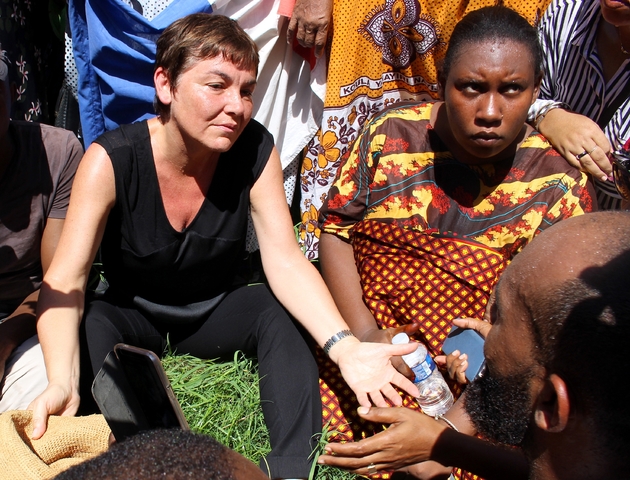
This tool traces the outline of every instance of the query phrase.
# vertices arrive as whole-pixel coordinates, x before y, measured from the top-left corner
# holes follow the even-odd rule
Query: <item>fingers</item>
[[[369,396],[372,401],[376,406],[381,407],[388,407],[388,405],[384,398],[382,393],[378,390],[369,393]],[[384,386],[382,390],[386,390],[386,386],[385,388]],[[390,384],[389,387],[393,389]],[[400,399],[399,397],[399,401],[401,401]]]
[[[396,372],[391,381],[392,384],[403,390],[416,399],[420,393],[417,387],[408,379],[404,376],[398,372]],[[394,399],[390,395],[386,395],[394,405],[402,405],[402,400],[397,392]],[[395,392],[396,392],[390,385],[388,386]]]
[[[402,406],[402,399],[400,395],[391,385],[392,384],[388,384],[383,388],[381,389],[381,393],[395,406]],[[385,405],[376,405],[380,407],[385,406],[386,407],[390,405],[387,404]],[[404,380],[409,381],[408,379],[401,375]]]
[[[409,337],[410,336],[414,334],[418,331],[422,324],[418,323],[413,323],[411,324],[405,325],[402,327],[400,327],[402,332],[406,333]]]
[[[34,440],[40,439],[46,431],[47,427],[48,412],[45,403],[39,401],[36,405],[31,404],[28,408],[33,410],[33,417],[32,419],[33,429],[31,437]]]
[[[379,463],[379,451],[380,449],[378,440],[374,436],[357,442],[340,443],[330,444],[325,447],[325,453],[318,458],[318,463],[342,468],[352,470],[356,473],[364,475],[369,475],[367,467],[373,464],[377,471],[386,468],[386,465]]]
[[[326,45],[328,36],[328,28],[326,25],[325,27],[318,29],[315,38],[315,56],[320,57],[324,53],[324,49]]]
[[[467,355],[460,352],[460,351],[456,350],[446,357],[446,361],[448,373],[450,378],[456,381],[461,384],[465,384],[468,383],[465,374],[467,367],[468,369]]]
[[[595,177],[605,181],[612,171],[612,166],[608,157],[609,149],[605,147],[603,148],[598,145],[596,145],[589,149],[585,149],[581,152],[573,155],[577,162],[577,167],[584,171],[589,173]]]
[[[296,16],[292,16],[289,21],[289,23],[287,31],[287,40],[289,44],[292,44],[294,37],[295,37],[298,25],[298,21]]]
[[[369,408],[372,404],[371,403],[368,394],[363,392],[359,392],[359,393],[355,392],[357,399],[358,402],[361,407]]]
[[[315,40],[318,29],[316,27],[309,25],[300,24],[298,28],[297,39],[300,44],[301,45],[306,48],[311,48],[315,46]]]
[[[361,407],[357,409],[357,413],[363,418],[372,422],[390,424],[401,422],[408,417],[410,413],[412,414],[421,415],[406,408],[390,408],[392,407],[385,408],[373,407],[367,408]]]
[[[458,326],[464,328],[473,329],[479,333],[485,338],[486,338],[488,334],[492,327],[492,325],[488,322],[472,318],[459,318],[453,320],[453,323]]]
[[[384,344],[382,347],[385,354],[389,356],[399,356],[411,353],[417,349],[417,344],[414,342],[410,342],[405,344]]]
[[[415,375],[412,370],[408,367],[401,357],[392,357],[391,360],[392,364],[396,370],[400,373],[406,378],[413,382],[415,379]]]

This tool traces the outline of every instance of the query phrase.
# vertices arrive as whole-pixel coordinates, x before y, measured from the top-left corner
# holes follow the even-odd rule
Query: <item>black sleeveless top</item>
[[[176,231],[171,225],[166,215],[161,195],[146,121],[124,126],[104,134],[95,141],[107,151],[112,162],[115,178],[116,202],[109,215],[101,247],[104,273],[110,285],[107,297],[117,303],[133,305],[155,321],[163,323],[187,323],[203,318],[216,307],[230,287],[243,254],[250,202],[249,195],[252,186],[264,169],[273,147],[273,136],[261,125],[252,119],[230,150],[221,154],[215,173],[205,199],[196,217],[183,231]]]

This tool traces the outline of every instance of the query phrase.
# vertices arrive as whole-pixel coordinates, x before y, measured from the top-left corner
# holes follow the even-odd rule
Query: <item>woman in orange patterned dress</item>
[[[319,231],[317,224],[319,210],[340,165],[340,160],[358,136],[366,121],[389,105],[403,101],[425,101],[438,98],[437,70],[444,57],[451,33],[457,22],[468,13],[486,6],[502,4],[516,10],[534,26],[546,9],[551,0],[361,0],[296,0],[289,30],[304,47],[315,47],[316,53],[324,54],[328,39],[328,69],[324,108],[319,131],[307,146],[300,176],[302,222],[300,226],[300,241],[308,259],[317,259]]]
[[[341,312],[355,335],[363,341],[390,343],[392,335],[403,329],[425,344],[430,353],[437,356],[455,317],[482,318],[494,284],[510,260],[537,234],[558,221],[593,210],[593,193],[587,176],[566,163],[541,135],[525,124],[528,108],[536,99],[541,79],[541,52],[535,29],[514,11],[504,7],[488,7],[470,13],[455,27],[440,79],[444,102],[395,104],[373,117],[347,152],[320,214],[322,273]],[[324,415],[341,440],[359,438],[383,427],[359,421],[354,412],[355,404],[329,364],[319,369],[323,383]],[[456,409],[446,415],[463,430],[468,428]],[[419,409],[413,398],[405,397],[404,404],[411,408]]]

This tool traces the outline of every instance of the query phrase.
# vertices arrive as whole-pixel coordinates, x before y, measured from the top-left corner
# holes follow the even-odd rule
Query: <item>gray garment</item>
[[[9,131],[15,146],[15,154],[0,181],[0,304],[18,306],[25,297],[40,287],[42,276],[41,257],[41,239],[48,218],[65,218],[75,172],[83,153],[82,147],[72,132],[42,124],[15,121],[10,124]]]

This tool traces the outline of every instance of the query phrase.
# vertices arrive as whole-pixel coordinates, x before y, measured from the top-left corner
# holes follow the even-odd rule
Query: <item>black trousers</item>
[[[228,294],[208,318],[193,325],[171,325],[167,327],[153,323],[136,309],[119,307],[104,300],[93,301],[87,308],[82,328],[82,362],[88,361],[91,366],[92,380],[100,368],[107,354],[120,342],[152,350],[160,356],[165,350],[167,333],[171,346],[179,353],[187,353],[203,359],[231,358],[237,349],[258,357],[260,395],[264,417],[269,431],[272,450],[266,459],[261,459],[261,468],[273,478],[308,478],[310,466],[311,440],[314,435],[321,432],[321,403],[319,394],[317,365],[308,346],[291,319],[265,285],[243,286]]]

